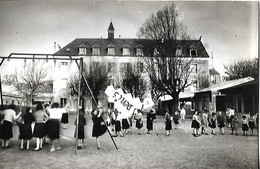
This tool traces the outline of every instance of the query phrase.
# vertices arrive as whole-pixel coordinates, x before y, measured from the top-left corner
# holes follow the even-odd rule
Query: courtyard
[[[17,125],[13,127],[14,136],[11,140],[10,144],[13,148],[5,149],[0,149],[0,169],[11,168],[64,168],[82,168],[99,169],[103,168],[114,169],[146,169],[150,168],[159,169],[179,168],[184,169],[227,169],[231,168],[240,169],[253,169],[258,168],[259,159],[258,131],[254,131],[254,136],[243,136],[240,128],[237,136],[230,134],[231,130],[227,127],[225,131],[226,135],[220,135],[217,129],[217,135],[203,135],[196,137],[192,136],[191,119],[187,119],[185,123],[180,122],[178,129],[173,129],[170,136],[165,135],[165,129],[159,129],[163,126],[164,120],[164,116],[157,116],[156,126],[154,131],[150,134],[146,134],[145,121],[141,136],[137,134],[138,130],[134,127],[132,134],[128,134],[124,137],[113,137],[119,149],[116,150],[108,133],[100,137],[101,149],[97,150],[95,139],[91,137],[92,127],[91,115],[86,115],[87,121],[85,128],[86,139],[82,150],[77,150],[77,155],[75,155],[75,140],[74,135],[75,127],[74,123],[76,116],[70,115],[67,129],[62,129],[61,134],[61,139],[62,149],[54,152],[49,152],[50,144],[44,144],[42,151],[33,151],[19,150],[20,142],[18,139],[19,134]],[[33,139],[30,144],[31,149],[35,148],[35,139]],[[132,125],[135,126],[135,121]]]

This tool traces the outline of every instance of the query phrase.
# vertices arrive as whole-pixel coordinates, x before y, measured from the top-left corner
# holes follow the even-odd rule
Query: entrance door
[[[67,98],[60,98],[60,107],[64,107],[67,103]]]

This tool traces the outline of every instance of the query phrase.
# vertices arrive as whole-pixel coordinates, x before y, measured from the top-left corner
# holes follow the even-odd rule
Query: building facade
[[[106,38],[78,38],[59,50],[53,55],[59,56],[82,57],[86,65],[88,66],[93,63],[99,63],[106,64],[111,68],[109,74],[109,84],[119,87],[122,82],[125,68],[131,66],[137,67],[142,73],[143,78],[148,78],[147,73],[144,72],[145,62],[143,58],[147,56],[152,48],[156,54],[156,48],[154,40],[144,39],[136,39],[114,38],[115,29],[111,21],[107,31],[109,36]],[[198,40],[181,40],[177,41],[178,45],[176,49],[176,56],[181,57],[189,57],[194,59],[194,66],[196,67],[188,80],[194,84],[190,86],[180,95],[185,96],[185,93],[194,93],[198,88],[197,74],[209,74],[209,56],[200,39]],[[68,102],[75,102],[71,96],[69,96],[69,91],[67,86],[67,82],[72,75],[77,73],[78,69],[75,63],[69,61],[65,62],[59,62],[57,61],[54,67],[54,72],[55,76],[53,77],[54,81],[54,100],[62,104],[71,104]],[[149,88],[147,89],[145,97],[150,97]]]

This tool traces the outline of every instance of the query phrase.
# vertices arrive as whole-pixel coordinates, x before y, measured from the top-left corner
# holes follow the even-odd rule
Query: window
[[[116,68],[116,64],[113,62],[109,62],[108,64],[108,68],[109,72],[115,72]]]
[[[115,48],[113,47],[109,47],[107,50],[107,54],[110,55],[115,55]]]
[[[126,70],[130,71],[131,65],[130,63],[120,63],[120,72],[125,72]]]
[[[115,55],[115,46],[111,44],[107,46],[107,55]]]
[[[92,55],[100,55],[100,46],[99,46],[96,44],[92,46]]]
[[[114,85],[114,81],[113,77],[112,77],[108,79],[109,83],[108,81],[109,85]]]
[[[63,66],[67,66],[68,64],[68,62],[61,62],[62,67]]]
[[[143,56],[144,54],[143,53],[143,49],[141,48],[137,48],[136,51],[136,56]]]
[[[60,98],[60,107],[65,107],[67,103],[67,98]]]
[[[130,46],[128,46],[127,44],[123,46],[122,49],[122,55],[126,56],[130,56]]]
[[[100,48],[96,47],[94,48],[92,48],[92,55],[100,55]]]
[[[123,50],[123,55],[128,56],[130,55],[130,48],[124,47]]]
[[[83,44],[82,43],[79,47],[79,55],[86,55],[87,49],[85,45]]]
[[[137,68],[139,72],[143,72],[143,69],[144,67],[142,62],[137,62]]]
[[[191,46],[190,49],[190,56],[197,56],[197,48],[193,46]]]
[[[157,56],[159,53],[158,49],[156,47],[154,50],[154,56]]]
[[[175,54],[177,57],[181,57],[183,55],[182,50],[182,48],[181,47],[177,47],[176,52],[176,54]]]

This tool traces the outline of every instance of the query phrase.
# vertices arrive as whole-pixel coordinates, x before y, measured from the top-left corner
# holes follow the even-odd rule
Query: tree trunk
[[[173,100],[172,109],[172,113],[171,111],[172,115],[177,111],[178,111],[179,99],[179,94],[177,93],[173,95],[172,96]]]

